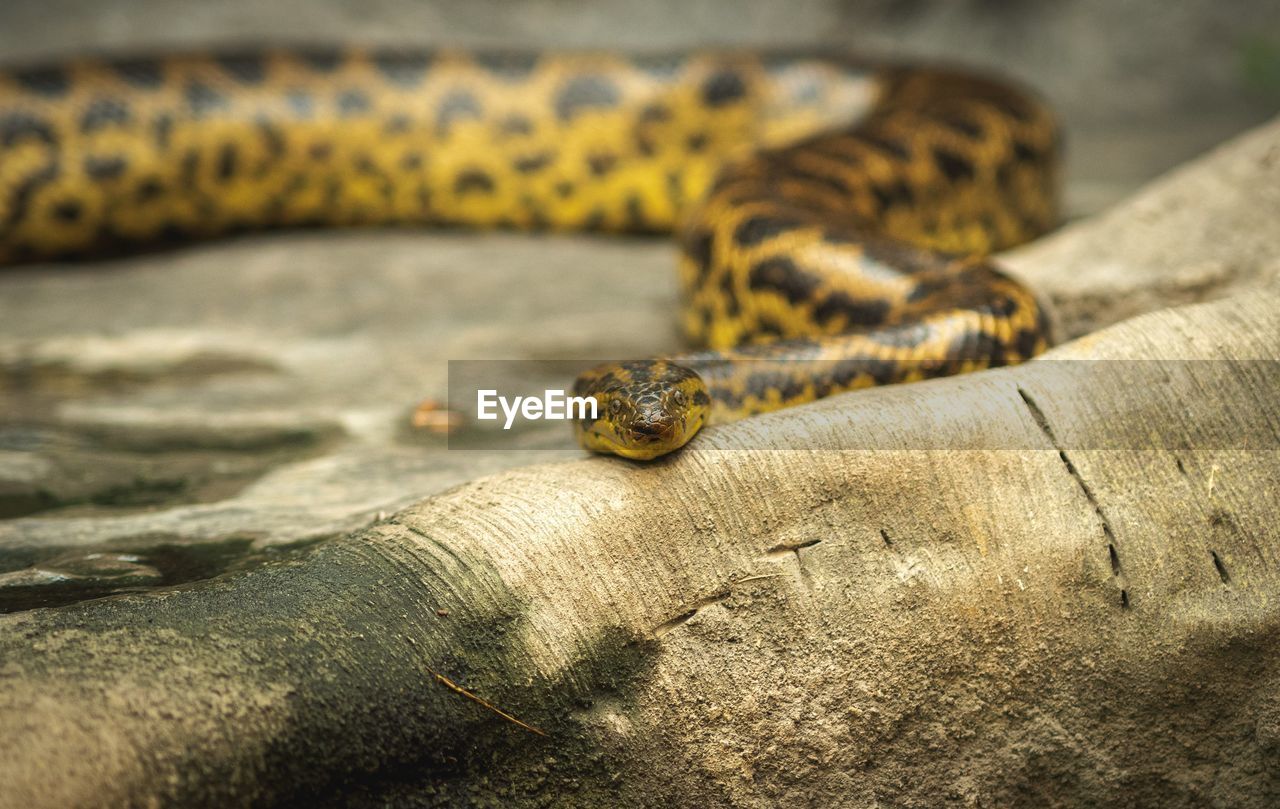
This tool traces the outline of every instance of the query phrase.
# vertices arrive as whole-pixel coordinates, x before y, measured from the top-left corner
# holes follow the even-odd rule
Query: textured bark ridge
[[[1276,197],[1280,124],[1270,124],[1157,185],[1126,206],[1016,256],[1017,267],[1060,305],[1067,335],[1172,301],[1228,297],[1134,316],[1058,348],[1046,363],[851,395],[718,429],[678,456],[645,467],[601,457],[507,470],[434,496],[360,531],[289,552],[253,568],[180,587],[7,615],[0,626],[0,805],[25,807],[172,802],[224,805],[322,797],[337,803],[412,805],[1014,805],[1268,806],[1280,799],[1280,647],[1277,498],[1280,487],[1280,296],[1275,270],[1276,220],[1252,218]],[[1156,359],[1173,360],[1156,380],[1115,371]],[[1122,290],[1121,273],[1144,293],[1100,308]]]

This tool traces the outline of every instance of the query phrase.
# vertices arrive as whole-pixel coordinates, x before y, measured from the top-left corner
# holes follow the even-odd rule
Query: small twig
[[[783,577],[784,574],[759,574],[746,577],[738,580],[734,582],[735,585],[758,580]]]
[[[507,720],[527,730],[543,737],[548,737],[547,733],[522,721],[485,700],[430,668],[431,667],[423,667],[449,689],[475,702],[492,711]]]

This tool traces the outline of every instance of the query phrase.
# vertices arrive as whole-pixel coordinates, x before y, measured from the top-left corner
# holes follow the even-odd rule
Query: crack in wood
[[[771,559],[786,556],[794,553],[798,556],[800,550],[814,546],[822,542],[820,538],[817,538],[796,543],[782,543],[771,548],[765,553],[766,557]]]
[[[1213,563],[1221,581],[1225,584],[1229,584],[1231,580],[1230,575],[1223,561],[1216,550],[1210,550]]]
[[[659,624],[652,629],[651,633],[655,638],[659,638],[689,621],[703,609],[726,600],[732,594],[732,590],[726,590],[701,600],[688,609],[672,618]]]
[[[1029,393],[1022,386],[1017,386],[1017,391],[1034,421],[1056,451],[1066,470],[1076,482],[1101,523],[1103,533],[1108,542],[1109,561],[1113,577],[1121,586],[1121,606],[1126,609],[1131,605],[1128,589],[1123,587],[1122,568],[1116,545],[1116,537],[1109,520],[1096,496],[1060,443],[1047,417]]]

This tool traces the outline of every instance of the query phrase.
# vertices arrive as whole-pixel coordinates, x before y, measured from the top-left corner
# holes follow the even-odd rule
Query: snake
[[[870,386],[908,382],[1021,362],[1048,348],[1049,315],[1032,290],[1000,269],[989,256],[1049,231],[1056,224],[1061,134],[1055,115],[1033,92],[1009,80],[964,67],[861,59],[843,54],[709,50],[668,55],[343,47],[266,47],[137,56],[83,56],[0,69],[0,265],[93,258],[266,228],[431,225],[674,235],[678,246],[679,314],[689,351],[596,366],[579,376],[572,389],[598,406],[572,423],[584,449],[647,461],[681,448],[703,428]]]

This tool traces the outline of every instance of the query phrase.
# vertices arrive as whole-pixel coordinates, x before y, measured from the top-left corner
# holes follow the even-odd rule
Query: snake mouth
[[[608,452],[632,460],[652,460],[682,448],[701,428],[705,419],[699,415],[690,426],[682,421],[665,428],[656,430],[628,431],[633,440],[622,440],[612,428],[608,430],[592,429],[589,434],[595,441],[594,450]]]

